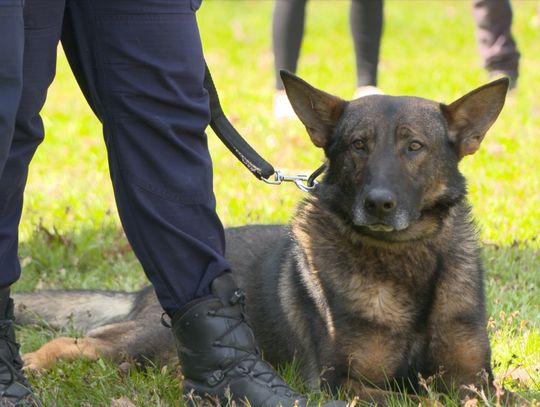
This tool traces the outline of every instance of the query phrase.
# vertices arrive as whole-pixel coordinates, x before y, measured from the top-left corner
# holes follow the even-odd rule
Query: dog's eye
[[[364,142],[361,140],[355,140],[352,144],[353,148],[356,150],[364,151],[366,150],[366,146]]]
[[[409,151],[417,151],[423,148],[423,146],[420,142],[414,141],[410,143],[408,147]]]

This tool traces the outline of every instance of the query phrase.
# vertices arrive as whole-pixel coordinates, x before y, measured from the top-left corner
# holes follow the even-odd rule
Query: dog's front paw
[[[88,346],[93,344],[92,339],[63,337],[59,337],[45,344],[36,351],[24,354],[22,357],[24,364],[22,369],[31,370],[44,370],[49,369],[59,360],[72,360],[78,357],[86,357],[93,360],[97,359],[97,354],[95,346]]]
[[[49,369],[54,363],[54,360],[50,361],[46,354],[38,351],[34,352],[27,353],[22,355],[23,363],[24,361],[23,368],[24,370],[28,370],[37,371]]]

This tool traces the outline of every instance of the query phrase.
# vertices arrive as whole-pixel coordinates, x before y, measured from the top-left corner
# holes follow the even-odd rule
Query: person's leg
[[[376,89],[380,47],[383,23],[383,0],[351,0],[350,11],[350,28],[352,35],[354,47],[356,64],[356,84],[358,89],[356,96],[360,96],[361,90],[364,93],[371,91],[371,93],[382,93]]]
[[[231,388],[231,397],[238,402],[247,398],[253,406],[272,405],[292,405],[299,396],[291,391],[271,367],[261,361],[251,328],[246,322],[243,303],[224,258],[224,231],[215,211],[215,201],[212,188],[212,168],[204,132],[209,120],[209,95],[203,87],[204,63],[195,14],[198,0],[68,0],[62,41],[74,72],[91,105],[103,124],[115,194],[123,226],[135,252],[154,287],[160,302],[170,316],[184,377],[184,392],[226,398],[226,388]]]
[[[4,169],[0,177],[0,390],[0,406],[9,405],[40,405],[31,393],[21,372],[22,362],[18,353],[13,326],[13,301],[9,298],[11,285],[20,277],[20,266],[18,260],[18,227],[22,210],[23,194],[28,172],[28,165],[37,147],[43,138],[43,127],[39,114],[45,100],[47,89],[54,77],[56,61],[56,51],[61,29],[63,10],[63,0],[26,0],[24,8],[24,34],[21,33],[22,19],[21,9],[14,9],[9,21],[0,22],[0,30],[6,42],[6,49],[12,49],[11,55],[2,54],[1,59],[5,56],[10,61],[5,65],[1,64],[0,71],[17,64],[21,52],[23,52],[22,79],[22,87],[20,91],[15,90],[21,83],[20,78],[3,79],[9,86],[1,91],[3,99],[3,90],[7,89],[13,98],[10,102],[18,104],[15,115],[13,137],[8,133],[2,133],[2,154],[1,161]],[[13,106],[2,119],[2,132],[7,131],[13,127]],[[6,143],[10,144],[6,155],[4,148]],[[13,30],[8,35],[3,31],[9,28]],[[11,73],[15,73],[20,69],[17,65]],[[24,46],[21,46],[20,40],[24,40]],[[0,104],[6,106],[4,99]]]
[[[168,0],[131,2],[119,0],[78,0],[68,2],[62,42],[72,68],[88,100],[102,122],[116,201],[124,230],[146,274],[154,286],[163,307],[170,315],[193,299],[210,294],[209,282],[229,268],[224,258],[224,239],[223,228],[215,210],[212,180],[212,165],[204,132],[209,120],[209,104],[207,92],[203,89],[204,63],[195,17],[189,0]]]
[[[0,180],[11,146],[15,125],[15,120],[22,90],[24,35],[23,5],[21,0],[0,2],[0,63]],[[10,298],[10,285],[14,277],[4,276],[4,284],[0,286],[0,395],[0,406],[4,406],[7,401],[16,403],[28,393],[26,380],[22,377],[12,381],[11,369],[20,370],[21,362],[16,343],[13,327],[13,302]]]
[[[24,30],[23,9],[22,0],[5,0],[0,3],[0,117],[0,178],[11,146],[15,124],[15,119],[16,113],[19,103],[22,86],[22,75],[24,40]]]
[[[18,227],[22,210],[24,190],[28,173],[28,167],[36,149],[43,139],[44,133],[43,125],[39,113],[45,101],[47,90],[55,75],[57,46],[59,42],[64,4],[64,0],[26,0],[24,8],[25,33],[24,46],[23,81],[21,97],[16,116],[14,136],[0,181],[0,264],[2,268],[0,274],[0,287],[9,286],[20,277],[20,268],[18,260]]]
[[[276,89],[284,91],[284,87],[279,74],[280,69],[285,69],[291,72],[296,72],[304,30],[306,0],[275,0],[272,23],[272,42],[274,54],[274,61],[276,85]]]
[[[280,70],[284,69],[294,73],[296,71],[304,32],[305,14],[305,9],[307,0],[275,0],[272,23],[272,42],[274,57],[274,69],[276,94],[274,100],[274,116],[279,119],[291,118],[296,116],[289,102],[284,90],[284,86],[280,77]]]
[[[519,61],[520,55],[515,41],[511,33],[512,17],[512,8],[509,0],[473,0],[473,13],[476,23],[477,28],[476,35],[477,43],[484,67],[493,75],[504,74],[508,76],[511,80],[511,87],[514,87],[518,77],[519,71]]]

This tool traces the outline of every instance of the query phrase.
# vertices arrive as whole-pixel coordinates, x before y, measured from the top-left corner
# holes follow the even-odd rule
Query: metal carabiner
[[[281,172],[281,170],[276,170],[274,174],[274,179],[261,178],[265,183],[273,185],[278,185],[284,182],[293,182],[298,188],[304,192],[310,192],[315,189],[318,182],[314,179],[310,181],[311,176],[306,174],[290,175],[286,175]]]

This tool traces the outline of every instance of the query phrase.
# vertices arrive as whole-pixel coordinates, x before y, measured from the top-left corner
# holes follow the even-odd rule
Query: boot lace
[[[252,328],[249,319],[245,311],[245,295],[242,290],[237,289],[229,302],[231,306],[240,305],[241,309],[240,316],[230,315],[225,312],[228,306],[212,310],[208,312],[208,316],[225,318],[236,321],[236,322],[213,342],[213,346],[234,349],[244,354],[238,361],[222,371],[224,375],[237,368],[243,373],[263,381],[272,389],[277,389],[279,388],[286,389],[286,395],[290,397],[299,395],[292,391],[289,385],[287,385],[276,371],[267,363],[261,359],[261,353],[259,348],[255,346],[255,349],[239,346],[234,343],[227,343],[224,339],[245,323],[251,330]]]

